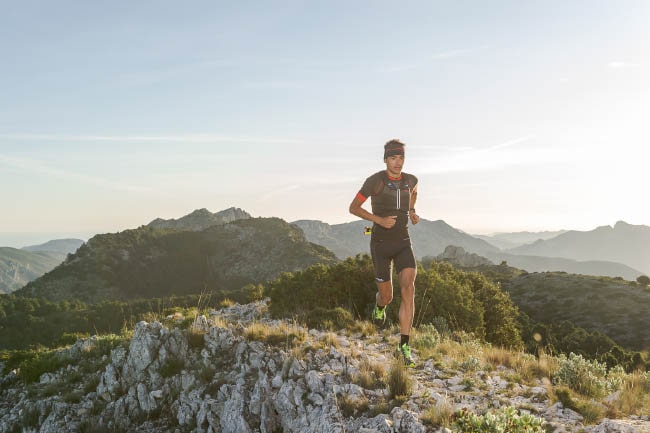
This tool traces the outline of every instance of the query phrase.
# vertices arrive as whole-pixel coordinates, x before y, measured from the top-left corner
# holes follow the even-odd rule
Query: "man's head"
[[[386,164],[388,174],[393,177],[396,178],[400,176],[404,161],[405,156],[404,149],[405,145],[397,139],[394,139],[387,142],[384,146],[384,161]]]
[[[398,139],[393,139],[389,141],[384,145],[384,160],[390,156],[399,155],[405,156],[404,150],[405,144]]]

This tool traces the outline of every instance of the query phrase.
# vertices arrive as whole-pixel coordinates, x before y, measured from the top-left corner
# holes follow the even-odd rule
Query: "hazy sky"
[[[53,237],[85,236],[137,227],[158,217],[177,218],[201,207],[215,212],[235,205],[256,216],[277,216],[287,220],[316,219],[335,224],[356,219],[346,209],[366,177],[383,168],[382,144],[396,136],[407,142],[406,171],[419,176],[418,214],[429,220],[441,219],[468,233],[554,229],[588,230],[620,221],[650,225],[650,201],[647,194],[650,132],[650,1],[241,1],[136,1],[89,2],[81,1],[3,1],[0,17],[0,245],[17,246]]]

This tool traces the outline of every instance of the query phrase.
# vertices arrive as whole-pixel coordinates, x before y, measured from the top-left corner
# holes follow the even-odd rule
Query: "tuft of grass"
[[[413,390],[413,380],[411,377],[409,372],[399,359],[394,359],[391,364],[390,370],[387,376],[387,382],[391,398],[395,399],[401,396],[410,396]]]
[[[262,341],[272,345],[279,345],[284,344],[287,348],[294,347],[304,342],[307,337],[307,333],[303,328],[293,324],[288,324],[285,322],[281,322],[277,325],[271,325],[258,322],[254,322],[244,329],[244,336],[249,340],[258,341]]]
[[[451,425],[454,412],[454,408],[446,396],[436,401],[436,404],[427,409],[422,416],[423,423],[440,427],[449,428]]]
[[[368,400],[364,398],[365,399],[356,400],[352,399],[345,395],[338,399],[337,398],[337,403],[340,410],[344,417],[347,418],[354,416],[358,416],[359,414],[367,411],[369,407]]]
[[[194,326],[192,326],[185,331],[188,344],[190,348],[199,349],[199,350],[203,348],[205,343],[205,331],[201,330]]]
[[[374,324],[369,321],[363,320],[365,321],[354,321],[349,324],[346,328],[349,332],[354,333],[359,333],[362,337],[366,338],[367,337],[376,335],[376,328]]]
[[[235,302],[232,300],[228,298],[225,298],[219,302],[218,307],[219,308],[226,308],[231,307],[235,305]]]
[[[384,365],[380,363],[375,363],[365,359],[361,363],[359,369],[359,373],[353,378],[353,382],[365,389],[377,389],[382,387],[386,373]]]
[[[561,402],[564,407],[573,410],[582,415],[586,424],[595,424],[602,420],[606,414],[606,408],[603,406],[595,402],[590,398],[585,398],[567,386],[562,385],[556,387],[553,391],[553,396],[555,400]]]
[[[322,343],[327,347],[333,347],[338,349],[339,347],[339,342],[337,334],[333,332],[327,332],[329,333],[325,333],[321,339]]]
[[[645,373],[637,371],[628,375],[624,379],[618,399],[609,405],[608,412],[608,416],[615,418],[623,416],[636,415],[641,415],[650,413],[650,373]]]

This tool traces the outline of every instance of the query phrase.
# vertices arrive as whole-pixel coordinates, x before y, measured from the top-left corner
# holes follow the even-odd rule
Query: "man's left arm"
[[[417,214],[415,210],[415,205],[417,198],[417,185],[416,185],[411,192],[410,196],[409,209],[409,216],[412,223],[412,224],[416,224],[419,222],[420,218]]]

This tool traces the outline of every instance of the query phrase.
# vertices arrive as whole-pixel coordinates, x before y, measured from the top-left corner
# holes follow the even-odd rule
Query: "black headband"
[[[404,153],[404,149],[403,145],[398,147],[394,147],[386,149],[385,150],[384,155],[384,159],[388,157],[396,155],[400,155],[404,156],[405,152]]]

